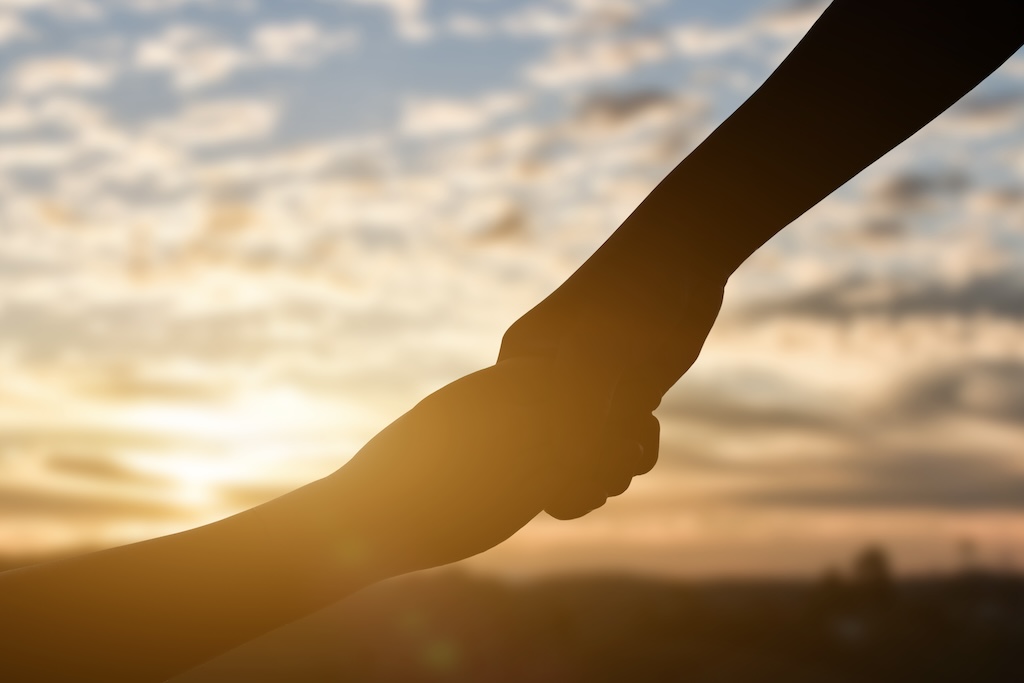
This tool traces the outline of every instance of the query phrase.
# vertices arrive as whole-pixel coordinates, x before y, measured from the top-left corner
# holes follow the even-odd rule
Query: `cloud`
[[[958,415],[974,415],[1003,420],[1015,424],[1024,424],[1024,363],[1005,359],[973,362],[934,371],[906,383],[886,407],[885,411],[921,419],[948,419]]]
[[[0,5],[0,10],[5,10],[17,12],[45,11],[52,15],[62,19],[79,20],[95,20],[104,15],[98,4],[85,0],[1,0]]]
[[[904,508],[983,511],[1024,510],[1024,471],[999,462],[985,459],[968,451],[950,454],[909,452],[865,453],[862,458],[830,464],[827,473],[787,474],[788,483],[767,482],[757,491],[739,495],[737,499],[749,504],[812,508],[822,510],[837,508],[883,509]],[[816,476],[830,481],[814,481]]]
[[[133,429],[104,426],[78,426],[62,423],[43,426],[6,426],[0,432],[0,451],[33,453],[38,451],[76,453],[82,452],[95,453],[120,453],[133,450],[161,453],[179,445],[167,436]]]
[[[237,11],[254,11],[258,6],[256,0],[122,0],[123,5],[136,12],[145,13],[156,13],[177,11],[189,7],[202,7],[221,10],[227,8]]]
[[[688,384],[686,389],[672,392],[666,399],[658,413],[661,419],[672,422],[687,421],[717,429],[746,431],[767,430],[795,431],[804,433],[821,432],[835,433],[846,432],[848,428],[843,420],[852,416],[838,417],[827,412],[810,410],[808,405],[793,405],[792,400],[794,389],[779,378],[753,377],[748,375],[745,380],[748,384],[758,382],[775,382],[771,400],[751,400],[749,396],[744,396],[744,386],[732,391]],[[778,400],[782,396],[789,396],[789,401]]]
[[[523,38],[561,38],[621,34],[625,33],[643,17],[646,12],[663,4],[662,0],[639,0],[632,2],[621,0],[570,0],[554,4],[559,9],[539,4],[516,8],[496,21],[496,27],[507,35]]]
[[[48,516],[72,518],[77,521],[94,520],[105,520],[129,518],[155,520],[168,520],[182,517],[187,511],[181,506],[154,499],[150,496],[115,496],[106,491],[94,494],[32,489],[24,487],[2,487],[0,491],[0,515],[25,518]]]
[[[29,38],[32,33],[19,17],[12,13],[7,12],[5,13],[0,13],[0,45]]]
[[[639,23],[647,12],[664,4],[663,0],[639,0],[632,2],[621,0],[565,0],[555,3],[508,3],[509,11],[503,14],[487,17],[462,13],[456,13],[447,18],[446,27],[451,34],[464,38],[475,39],[497,35],[520,39],[541,40],[561,40],[590,38],[624,33]]]
[[[430,39],[435,31],[425,18],[425,0],[325,0],[334,2],[360,6],[377,7],[386,11],[391,17],[395,33],[404,40],[410,42],[420,42]]]
[[[670,394],[659,414],[663,426],[662,469],[695,482],[693,491],[720,503],[787,508],[882,510],[1017,510],[1024,506],[1024,467],[1016,456],[1024,439],[1024,396],[1020,388],[1024,370],[1024,359],[990,361],[961,356],[948,364],[926,363],[908,372],[897,366],[889,368],[887,389],[872,406],[855,402],[835,394],[801,404],[785,382],[801,384],[796,375],[786,375],[780,358],[775,368],[781,382],[771,386],[727,382],[721,377],[713,384],[683,383],[682,390]]]
[[[577,116],[581,124],[609,128],[616,127],[637,118],[649,115],[672,114],[676,113],[677,98],[664,90],[642,89],[643,90],[594,92],[584,97],[577,109]]]
[[[144,401],[166,403],[214,403],[227,397],[228,387],[216,386],[216,380],[186,375],[182,376],[159,367],[155,368],[123,363],[105,365],[97,370],[75,373],[73,383],[77,391],[106,403],[118,402],[129,403]]]
[[[523,110],[528,101],[526,97],[518,93],[506,91],[496,91],[471,99],[456,99],[437,97],[420,97],[409,100],[404,104],[400,125],[402,132],[411,136],[418,137],[477,131],[492,122]]]
[[[267,138],[275,129],[279,116],[279,107],[273,103],[254,99],[222,99],[195,103],[186,106],[178,116],[149,124],[146,128],[146,133],[166,144],[178,147],[199,149],[253,142]]]
[[[299,20],[290,22],[268,23],[254,28],[251,35],[251,41],[254,51],[267,64],[306,65],[318,62],[325,56],[335,51],[354,48],[358,43],[358,34],[352,30],[342,30],[332,34],[326,33],[317,25],[307,20]]]
[[[546,37],[550,38],[565,36],[575,31],[578,25],[578,16],[565,11],[556,11],[549,7],[537,5],[532,5],[520,8],[502,17],[497,23],[498,27],[506,34],[518,37]]]
[[[529,82],[545,88],[556,88],[619,78],[642,66],[662,61],[669,54],[664,41],[655,36],[634,36],[630,37],[596,39],[577,44],[558,44],[543,58],[525,68],[524,75]]]
[[[514,243],[521,243],[529,239],[530,235],[528,218],[522,208],[517,206],[512,206],[507,208],[487,226],[474,235],[473,240],[479,244]]]
[[[241,70],[255,70],[269,66],[282,67],[304,67],[316,64],[333,53],[354,48],[360,42],[356,30],[345,28],[328,33],[310,20],[299,20],[260,23],[251,29],[248,43],[233,43],[208,27],[182,24],[169,26],[160,33],[140,42],[135,49],[135,65],[141,70],[167,73],[177,88],[186,91],[210,86],[222,82]]]
[[[125,485],[133,487],[162,488],[170,482],[161,476],[133,469],[114,459],[109,456],[56,454],[45,459],[47,469],[60,475],[66,475],[72,478],[101,482],[106,484]]]
[[[110,84],[118,71],[111,65],[71,56],[53,56],[29,59],[15,66],[9,77],[12,87],[23,94],[31,95],[56,90],[93,90],[102,88]]]
[[[960,198],[969,187],[969,179],[962,170],[946,170],[923,173],[913,172],[893,176],[886,179],[875,189],[874,198],[883,203],[886,210],[895,212],[918,208],[934,200],[948,198]]]
[[[808,2],[796,2],[773,11],[753,16],[747,22],[732,25],[716,26],[698,23],[689,23],[674,27],[669,31],[670,41],[678,53],[690,58],[706,59],[734,52],[758,52],[765,48],[765,41],[792,43],[805,34],[822,13],[828,3],[812,1]]]
[[[1018,129],[1024,114],[1024,96],[1018,93],[999,93],[997,94],[970,94],[937,119],[931,127],[937,132],[968,137],[984,138]]]
[[[755,16],[752,23],[760,28],[762,32],[775,37],[788,39],[804,36],[814,23],[830,4],[830,0],[793,0],[776,9]]]
[[[178,88],[185,90],[206,86],[223,80],[242,66],[247,58],[241,50],[222,41],[211,31],[202,27],[186,25],[169,26],[159,35],[142,41],[136,49],[135,58],[136,65],[143,70],[163,71],[169,74]]]
[[[7,170],[51,170],[65,167],[75,156],[75,150],[62,143],[32,142],[10,143],[4,145],[3,153],[0,157],[0,169]]]
[[[450,33],[463,38],[478,39],[490,36],[493,30],[489,23],[482,19],[471,15],[463,14],[457,14],[450,17],[447,21],[447,28]]]
[[[893,320],[914,317],[954,317],[961,320],[989,316],[1019,320],[1024,319],[1024,279],[1015,272],[1000,271],[971,278],[959,283],[949,283],[936,280],[882,281],[857,278],[841,282],[774,302],[759,302],[741,315],[750,321],[781,317],[796,317],[835,321],[861,317],[885,317]]]
[[[750,32],[747,28],[742,26],[717,28],[697,25],[686,25],[674,29],[671,33],[671,40],[673,45],[678,52],[690,58],[715,56],[749,46]]]

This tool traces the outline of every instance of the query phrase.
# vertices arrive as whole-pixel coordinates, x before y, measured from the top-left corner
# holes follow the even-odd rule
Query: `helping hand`
[[[657,461],[660,427],[653,414],[662,397],[695,362],[721,307],[724,282],[696,282],[679,296],[653,299],[654,288],[638,284],[628,288],[617,281],[580,288],[571,280],[519,320],[508,331],[503,339],[499,365],[517,358],[548,358],[554,363],[549,391],[561,400],[566,428],[562,433],[575,435],[573,441],[563,441],[559,449],[571,453],[572,476],[565,476],[559,493],[546,504],[546,511],[558,519],[580,517],[604,503],[606,497],[624,492],[633,475],[647,473]]]
[[[349,463],[334,474],[340,495],[363,511],[358,529],[343,530],[344,544],[387,575],[454,562],[483,551],[505,540],[545,508],[558,505],[569,478],[579,474],[561,445],[588,438],[574,431],[579,423],[565,419],[565,404],[552,391],[553,363],[545,359],[511,359],[465,377],[433,393],[371,440]],[[650,469],[639,443],[620,444],[609,450],[604,467],[591,468],[604,482],[599,502],[591,498],[593,508],[627,487],[633,473]]]

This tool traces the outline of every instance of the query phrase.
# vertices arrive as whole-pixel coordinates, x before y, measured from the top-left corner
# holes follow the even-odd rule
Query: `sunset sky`
[[[375,433],[434,389],[494,361],[503,330],[580,265],[668,171],[760,84],[824,9],[819,2],[615,0],[0,0],[0,554],[38,553],[122,543],[186,528],[252,505],[335,470]],[[890,547],[898,570],[921,571],[956,567],[968,539],[980,563],[1024,565],[1024,56],[1017,56],[953,109],[769,243],[729,283],[725,309],[698,363],[662,406],[663,456],[656,470],[589,518],[565,524],[541,517],[503,547],[470,563],[480,569],[519,573],[564,569],[623,569],[685,575],[814,573],[874,540]]]

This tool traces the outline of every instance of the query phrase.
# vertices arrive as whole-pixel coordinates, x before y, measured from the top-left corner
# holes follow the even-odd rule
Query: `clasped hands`
[[[497,364],[464,377],[430,395],[371,440],[347,465],[331,476],[346,478],[345,491],[359,491],[371,513],[363,538],[391,575],[453,562],[483,552],[508,538],[544,509],[559,520],[582,516],[626,490],[634,476],[649,472],[658,458],[659,423],[652,413],[664,393],[693,364],[721,306],[722,288],[696,288],[672,307],[606,297],[592,303],[554,294],[518,321],[506,332]]]

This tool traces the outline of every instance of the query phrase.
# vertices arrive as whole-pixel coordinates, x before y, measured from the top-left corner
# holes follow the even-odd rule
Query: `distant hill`
[[[377,586],[322,612],[244,646],[184,676],[173,683],[318,683],[332,681],[415,683],[421,681],[575,683],[685,681],[689,683],[999,683],[1024,680],[1024,581],[1021,577],[976,574],[892,583],[884,572],[872,574],[871,565],[848,579],[833,575],[815,583],[730,583],[686,584],[621,577],[582,576],[513,584],[452,573],[409,577]]]

